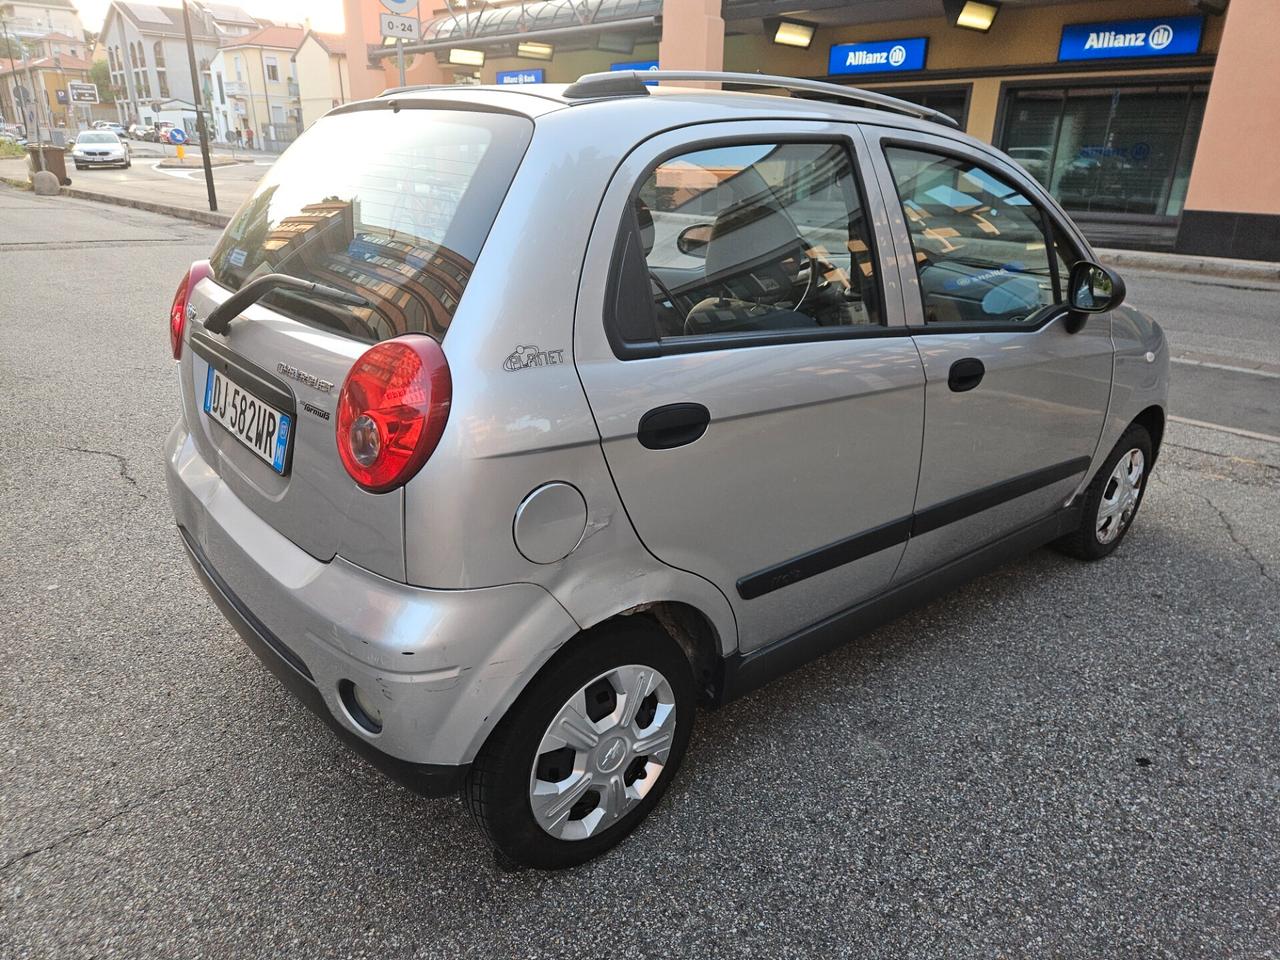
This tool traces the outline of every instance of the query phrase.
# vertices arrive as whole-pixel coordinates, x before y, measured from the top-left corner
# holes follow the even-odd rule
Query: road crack
[[[23,852],[14,856],[0,864],[0,875],[5,873],[20,863],[37,855],[55,850],[68,844],[76,842],[91,835],[124,816],[143,806],[174,792],[211,773],[217,764],[212,764],[183,779],[167,786],[152,791],[123,806],[112,814],[92,824],[64,834],[40,846]]]
[[[130,474],[127,459],[120,454],[84,447],[74,446],[64,448],[71,452],[107,457],[116,460],[120,477],[133,486],[139,495],[145,500],[147,495],[140,489],[137,479]]]
[[[1261,576],[1276,585],[1280,585],[1280,582],[1269,570],[1265,563],[1254,553],[1252,549],[1239,538],[1230,520],[1222,508],[1215,503],[1208,495],[1195,491],[1191,491],[1199,497],[1212,509],[1216,512],[1231,539],[1257,567]]]

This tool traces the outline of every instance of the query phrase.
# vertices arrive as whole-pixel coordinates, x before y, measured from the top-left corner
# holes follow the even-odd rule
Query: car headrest
[[[655,241],[655,229],[653,217],[649,207],[642,199],[636,198],[634,204],[636,218],[639,226],[641,244],[646,259],[652,251]]]
[[[785,213],[772,204],[748,200],[727,209],[718,215],[714,222],[706,253],[706,273],[709,279],[725,273],[735,273],[770,260],[780,260],[787,256],[803,253],[804,247],[795,225]]]

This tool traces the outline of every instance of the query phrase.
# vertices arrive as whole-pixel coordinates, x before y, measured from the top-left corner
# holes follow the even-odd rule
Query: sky
[[[324,32],[343,32],[342,0],[219,0],[240,6],[252,15],[279,21],[302,23],[308,16],[314,28]],[[95,31],[99,29],[111,0],[74,0],[86,29]],[[178,7],[179,3],[169,0],[147,0],[155,6]]]

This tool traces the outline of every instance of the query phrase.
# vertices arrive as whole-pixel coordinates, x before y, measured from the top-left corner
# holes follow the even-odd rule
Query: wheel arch
[[[1165,428],[1166,416],[1164,409],[1158,405],[1151,405],[1140,412],[1130,424],[1143,426],[1151,437],[1152,445],[1152,467],[1158,458]]]

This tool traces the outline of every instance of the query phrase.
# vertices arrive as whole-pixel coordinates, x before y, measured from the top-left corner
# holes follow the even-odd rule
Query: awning
[[[422,22],[422,40],[405,45],[405,53],[425,52],[459,46],[488,47],[530,40],[586,38],[605,32],[639,32],[656,30],[662,10],[662,0],[539,0],[527,3],[446,14]],[[375,51],[374,56],[395,55],[394,46]]]

